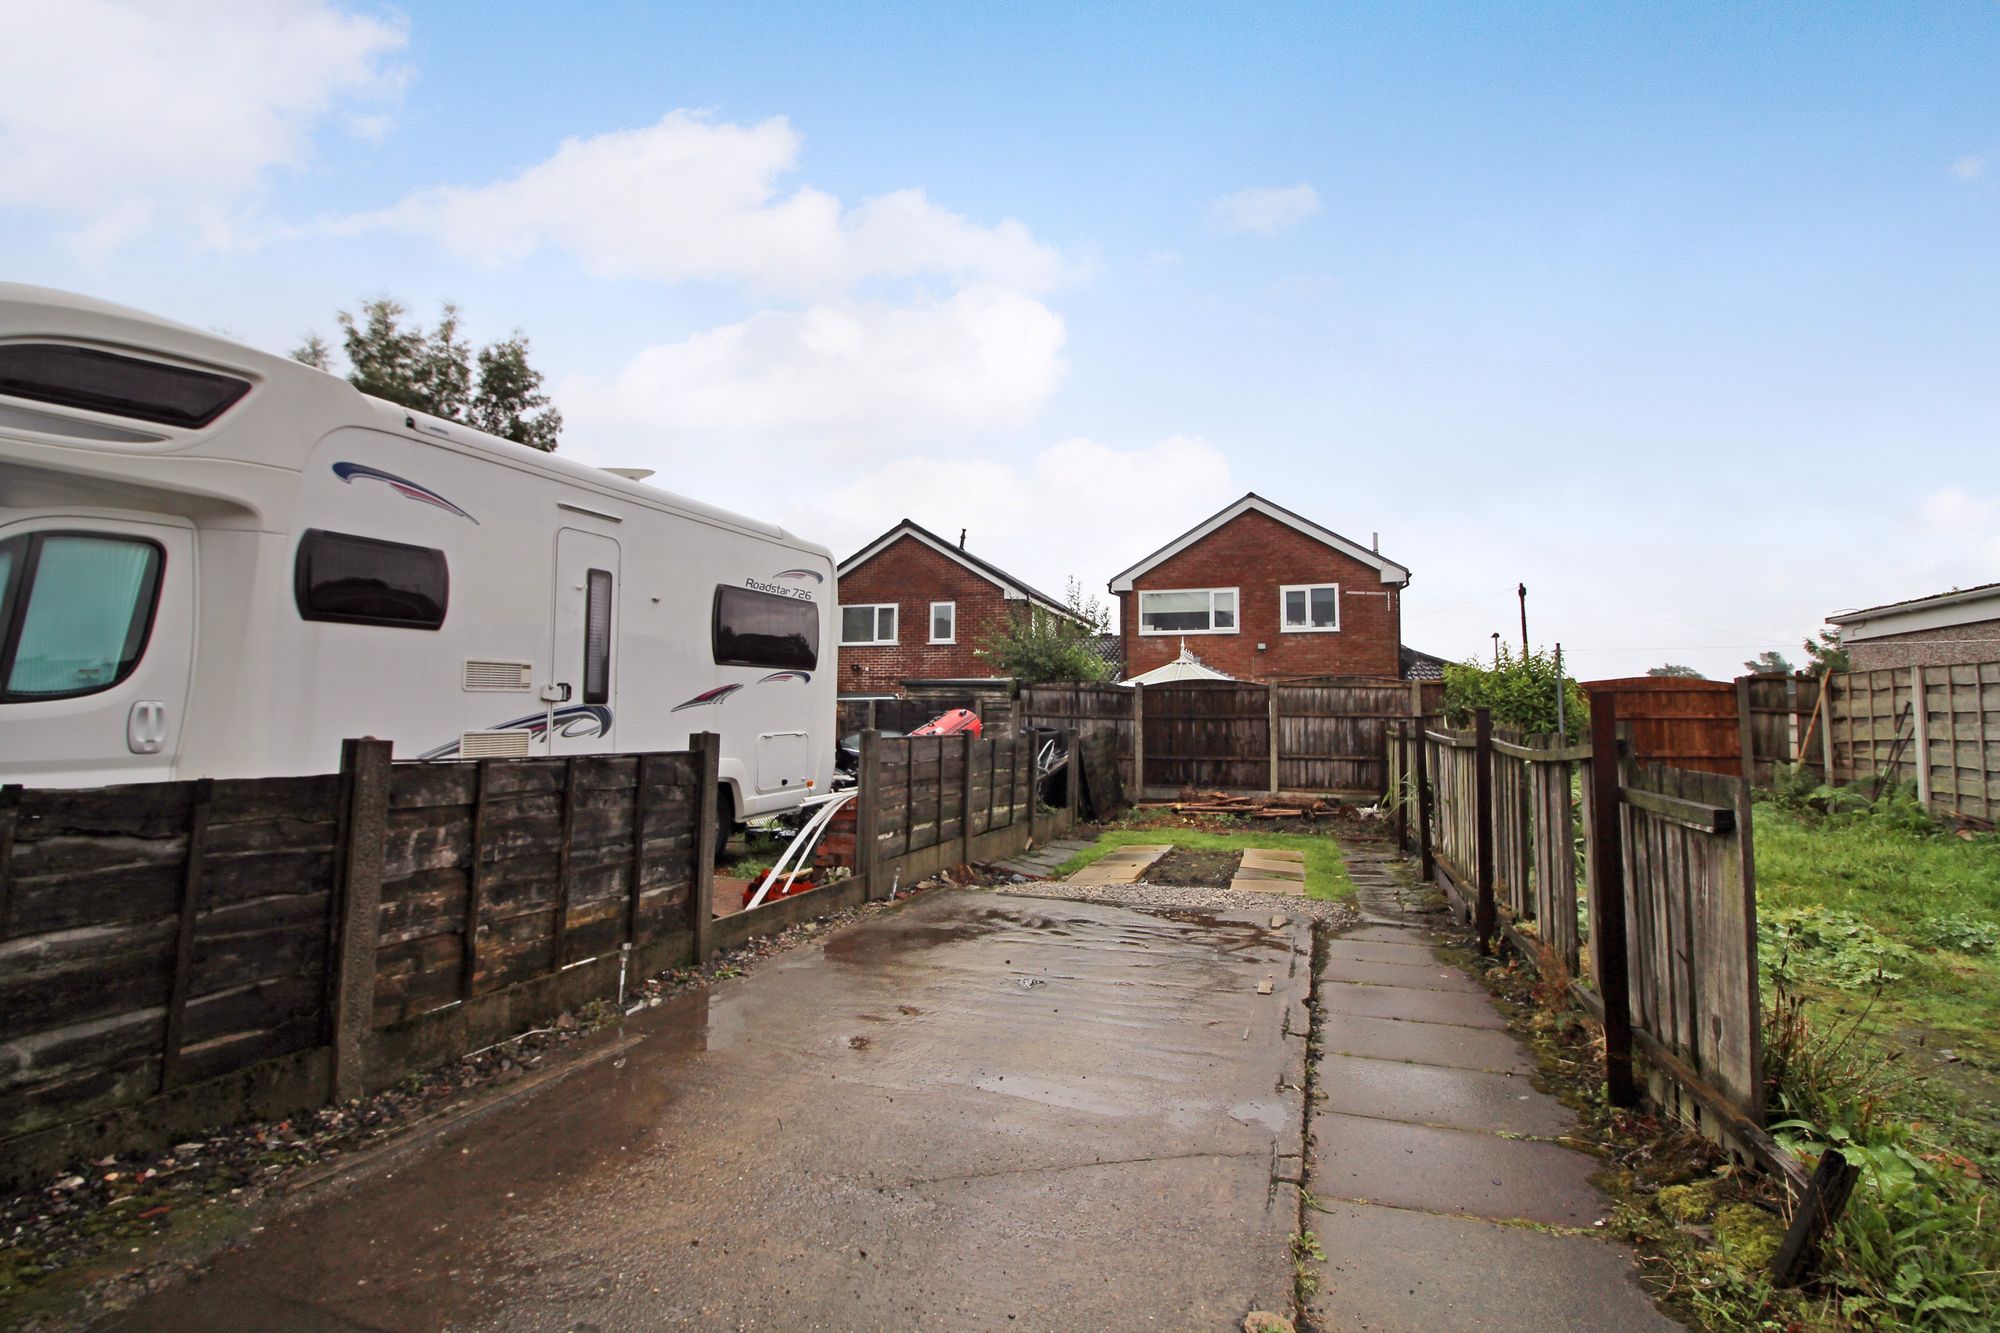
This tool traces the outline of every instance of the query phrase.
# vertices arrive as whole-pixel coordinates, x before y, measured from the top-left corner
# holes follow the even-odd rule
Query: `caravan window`
[[[589,569],[587,576],[583,702],[587,704],[609,703],[613,575],[604,569]]]
[[[76,346],[31,343],[0,346],[0,394],[184,428],[201,428],[211,423],[251,389],[248,380]]]
[[[724,585],[716,588],[713,623],[713,653],[716,664],[799,670],[815,669],[820,632],[819,611],[815,603]]]
[[[295,599],[303,619],[435,630],[444,623],[448,602],[448,569],[444,553],[440,550],[309,528],[300,540],[295,565]]]
[[[25,702],[75,697],[111,688],[129,675],[142,656],[151,629],[164,558],[163,550],[151,541],[89,533],[44,532],[0,542],[0,702]]]

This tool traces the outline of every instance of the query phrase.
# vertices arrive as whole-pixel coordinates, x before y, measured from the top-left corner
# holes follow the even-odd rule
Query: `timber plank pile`
[[[1221,814],[1268,820],[1288,818],[1317,818],[1339,808],[1336,803],[1313,797],[1290,797],[1252,796],[1215,791],[1200,794],[1186,793],[1179,800],[1141,802],[1140,809],[1167,809],[1176,814]]]

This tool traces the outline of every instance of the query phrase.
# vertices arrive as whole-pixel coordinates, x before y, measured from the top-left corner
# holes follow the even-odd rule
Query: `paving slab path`
[[[1315,1092],[1305,1186],[1313,1202],[1302,1215],[1327,1258],[1315,1264],[1318,1285],[1304,1313],[1319,1333],[1474,1333],[1654,1333],[1679,1327],[1660,1314],[1637,1281],[1630,1251],[1595,1234],[1609,1207],[1590,1182],[1601,1161],[1565,1141],[1576,1129],[1572,1112],[1531,1083],[1532,1059],[1482,987],[1435,952],[1447,919],[1387,850],[1364,844],[1343,849],[1368,925],[1324,943],[1317,987]]]
[[[1058,867],[1075,855],[1095,845],[1094,838],[1060,838],[995,864],[997,869],[1011,875],[1018,874],[1031,879],[1043,878],[1052,875]]]
[[[1288,1309],[1304,1137],[1307,1003],[1312,983],[1309,923],[1262,910],[1159,915],[1111,905],[940,889],[627,1021],[637,1044],[497,1113],[466,1123],[372,1176],[321,1192],[187,1284],[151,1296],[109,1326],[153,1333],[219,1333],[240,1329],[476,1329],[1233,1330],[1252,1309]]]

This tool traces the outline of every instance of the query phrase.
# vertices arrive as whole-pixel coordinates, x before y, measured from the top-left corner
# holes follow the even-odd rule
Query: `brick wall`
[[[841,646],[838,692],[845,694],[870,692],[895,693],[898,682],[913,678],[982,678],[996,675],[992,666],[974,654],[990,625],[1010,609],[996,585],[907,534],[864,563],[838,578],[838,601],[842,605],[895,603],[898,607],[898,643],[893,646]],[[957,602],[955,644],[930,645],[930,604],[935,601]]]
[[[1248,512],[1134,580],[1134,592],[1119,593],[1127,677],[1170,662],[1180,652],[1181,636],[1142,636],[1139,632],[1138,591],[1236,587],[1239,591],[1239,629],[1235,634],[1188,634],[1187,646],[1203,662],[1238,679],[1255,680],[1312,675],[1338,675],[1391,678],[1400,677],[1400,589],[1382,583],[1379,571],[1263,514]],[[1282,633],[1279,589],[1287,584],[1339,583],[1341,587],[1339,632]]]
[[[1901,668],[1915,665],[1936,666],[1977,663],[2000,659],[2000,619],[1904,633],[1852,643],[1847,647],[1851,664],[1856,671]]]

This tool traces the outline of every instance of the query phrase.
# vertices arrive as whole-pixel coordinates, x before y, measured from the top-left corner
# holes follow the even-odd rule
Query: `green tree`
[[[1841,641],[1841,632],[1838,627],[1823,627],[1818,634],[1817,641],[1809,638],[1802,643],[1808,659],[1808,672],[1815,677],[1823,677],[1831,673],[1845,673],[1852,670],[1851,660]]]
[[[1753,659],[1746,660],[1743,665],[1748,674],[1792,674],[1795,668],[1782,653],[1775,650],[1767,650]]]
[[[543,376],[528,364],[528,340],[517,331],[512,337],[482,348],[478,354],[479,381],[470,416],[471,423],[489,433],[547,451],[555,450],[562,424],[562,416],[542,391]]]
[[[1673,678],[1706,679],[1704,675],[1695,669],[1685,665],[1668,663],[1648,670],[1646,676],[1656,678]]]
[[[1502,644],[1495,665],[1489,667],[1475,660],[1444,666],[1446,717],[1457,726],[1469,723],[1474,708],[1490,708],[1496,724],[1533,734],[1554,734],[1557,730],[1557,699],[1559,689],[1564,697],[1564,722],[1567,736],[1578,737],[1588,729],[1588,702],[1579,684],[1558,673],[1552,653],[1536,652],[1521,657]]]
[[[303,343],[288,354],[293,360],[322,371],[332,372],[332,354],[330,346],[319,335],[309,333]]]
[[[434,329],[407,320],[408,308],[385,296],[362,302],[358,318],[345,310],[337,313],[349,381],[363,392],[408,408],[456,421],[544,451],[556,450],[563,419],[542,389],[543,377],[528,361],[529,341],[520,332],[474,351],[460,336],[461,312],[454,303],[444,302]],[[291,358],[323,370],[334,371],[333,352],[325,340],[310,332]]]
[[[1031,603],[1011,611],[985,627],[976,654],[993,665],[1000,673],[1027,684],[1062,682],[1102,682],[1111,678],[1111,666],[1096,652],[1092,640],[1104,632],[1109,620],[1109,610],[1093,596],[1086,598],[1079,580],[1068,579],[1065,598],[1069,617],[1060,616]]]

